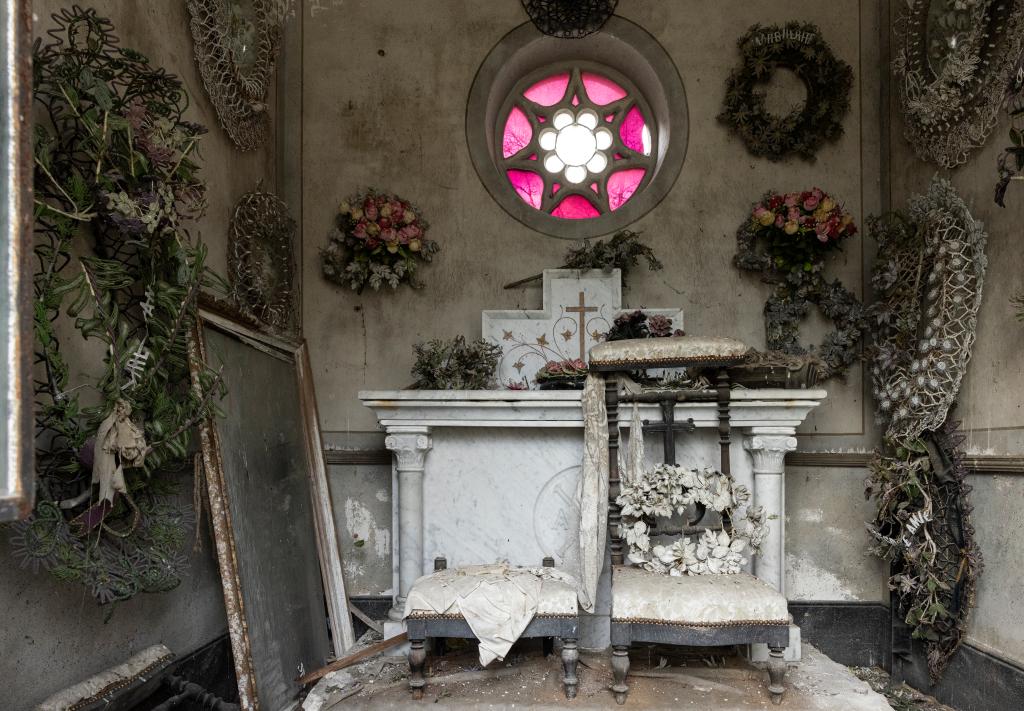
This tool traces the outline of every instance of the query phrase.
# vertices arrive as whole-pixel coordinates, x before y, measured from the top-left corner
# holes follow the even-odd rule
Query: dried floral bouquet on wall
[[[381,193],[371,189],[367,193],[354,195],[340,204],[334,230],[330,233],[328,246],[321,253],[322,272],[328,280],[361,293],[368,285],[376,291],[385,286],[393,290],[405,283],[417,289],[424,285],[415,277],[420,263],[429,262],[440,249],[439,243],[426,238],[428,224],[418,209],[408,202],[394,195]]]
[[[50,42],[37,45],[34,56],[35,137],[35,300],[37,504],[32,516],[13,527],[12,543],[23,564],[47,570],[61,580],[83,584],[101,604],[123,600],[140,593],[170,590],[180,583],[193,514],[176,492],[174,472],[191,469],[190,436],[194,425],[211,412],[221,387],[217,373],[203,372],[198,389],[191,388],[186,346],[200,289],[221,284],[205,267],[206,248],[184,228],[204,210],[204,183],[197,177],[196,147],[203,128],[182,119],[187,102],[181,83],[134,50],[120,47],[110,22],[76,6],[56,14]],[[99,344],[70,359],[66,346],[83,340]]]

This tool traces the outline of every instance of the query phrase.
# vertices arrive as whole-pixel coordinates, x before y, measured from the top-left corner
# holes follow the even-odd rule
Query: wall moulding
[[[790,452],[786,458],[786,465],[797,467],[859,468],[867,468],[873,454],[860,452],[798,452]],[[1024,475],[1024,457],[1009,455],[965,455],[964,461],[971,475]]]
[[[816,452],[794,451],[787,454],[785,461],[786,465],[792,467],[861,468],[866,468],[870,460],[871,454],[858,452]],[[368,449],[350,450],[328,449],[323,453],[328,466],[390,466],[392,462],[392,453],[385,449]],[[1008,455],[966,455],[965,462],[971,474],[978,475],[983,474],[1024,475],[1024,457]]]

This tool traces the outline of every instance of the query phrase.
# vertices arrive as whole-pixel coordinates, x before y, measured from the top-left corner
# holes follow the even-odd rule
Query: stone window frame
[[[493,154],[500,170],[523,169],[537,173],[544,181],[544,193],[541,211],[546,214],[569,195],[581,195],[595,206],[602,216],[610,213],[607,179],[613,172],[641,167],[646,173],[635,193],[618,210],[624,209],[633,198],[638,196],[650,185],[657,168],[657,132],[651,134],[652,151],[648,156],[626,147],[620,133],[620,127],[631,107],[636,106],[646,121],[651,121],[653,114],[645,98],[628,77],[613,68],[593,61],[561,62],[543,67],[520,79],[506,99],[496,117]],[[549,152],[539,145],[540,132],[555,126],[537,122],[537,114],[552,116],[564,109],[576,115],[589,107],[599,116],[598,129],[608,128],[612,136],[611,146],[601,152],[625,156],[621,161],[609,160],[602,171],[590,173],[584,182],[574,185],[549,172],[543,165],[544,155]],[[532,134],[530,143],[515,155],[505,158],[502,153],[504,123],[513,107],[518,107],[531,122]],[[569,80],[564,98],[550,106],[539,106],[523,96],[524,92],[539,81],[557,74],[569,74]],[[587,100],[582,75],[592,73],[613,81],[627,93],[625,97],[605,105],[593,104]],[[615,121],[607,122],[601,118],[610,113],[615,113]],[[595,181],[600,188],[596,195],[588,186]],[[520,157],[536,153],[536,161]],[[551,192],[554,182],[561,186],[557,193]],[[578,106],[573,104],[573,96],[580,97]]]
[[[481,64],[471,87],[466,109],[466,134],[469,153],[478,176],[494,200],[512,217],[536,231],[557,238],[579,240],[613,233],[628,226],[657,206],[671,190],[682,168],[688,144],[689,123],[685,88],[675,63],[656,39],[637,24],[613,15],[601,31],[579,40],[564,40],[542,35],[530,21],[513,29],[495,45]],[[645,118],[652,133],[652,170],[646,175],[640,189],[618,209],[590,219],[565,219],[546,214],[523,201],[508,180],[501,154],[501,134],[506,113],[515,90],[544,69],[560,65],[566,67],[593,67],[613,80],[623,79],[626,91],[635,90],[646,104]]]

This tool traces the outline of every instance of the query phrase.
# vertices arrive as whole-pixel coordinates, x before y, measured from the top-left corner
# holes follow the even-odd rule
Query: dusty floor
[[[955,709],[941,703],[932,697],[922,693],[905,684],[893,685],[889,675],[885,670],[877,667],[854,667],[850,669],[854,675],[865,681],[876,691],[885,695],[894,711],[955,711]]]
[[[618,709],[608,688],[612,678],[607,655],[583,653],[579,669],[580,683],[577,699],[566,701],[562,690],[560,665],[557,656],[544,658],[537,647],[516,648],[505,662],[481,671],[471,647],[428,661],[428,685],[423,700],[413,701],[407,689],[406,668],[401,659],[376,658],[335,675],[321,711],[346,711],[350,709],[418,709],[429,703],[430,708],[473,709]],[[649,709],[696,709],[718,711],[737,709],[778,709],[786,711],[892,711],[885,698],[849,671],[805,643],[803,649],[804,660],[787,674],[787,693],[781,707],[772,706],[765,688],[766,673],[735,657],[687,658],[661,656],[666,650],[636,650],[631,654],[630,693],[626,707]]]

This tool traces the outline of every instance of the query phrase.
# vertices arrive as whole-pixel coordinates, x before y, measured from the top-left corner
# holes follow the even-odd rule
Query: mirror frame
[[[972,27],[970,45],[982,47],[978,65],[967,82],[956,82],[953,71],[944,71],[936,76],[927,55],[928,41],[928,18],[933,0],[911,0],[895,21],[896,54],[892,66],[904,122],[904,136],[921,159],[951,169],[966,162],[973,151],[982,146],[998,122],[1013,69],[1024,48],[1024,3],[1019,0],[997,0],[985,3],[980,20]]]
[[[31,263],[33,231],[33,161],[31,136],[32,80],[32,17],[30,0],[5,0],[1,9],[3,78],[0,93],[0,168],[3,188],[0,210],[3,234],[0,254],[4,267],[0,292],[0,335],[5,363],[2,381],[3,397],[3,431],[0,437],[0,522],[23,518],[31,512],[35,495],[33,398],[32,383],[33,339]]]
[[[203,295],[189,345],[189,358],[194,382],[203,365],[208,362],[205,329],[215,329],[274,357],[294,363],[309,477],[312,512],[315,530],[311,532],[317,548],[325,599],[325,624],[329,624],[335,656],[341,656],[356,643],[343,573],[342,556],[333,511],[307,344],[269,335],[228,305]],[[253,649],[248,630],[246,596],[252,592],[243,589],[239,572],[239,560],[232,523],[231,503],[226,486],[217,418],[209,418],[200,423],[199,431],[209,507],[226,610],[241,707],[245,711],[259,711],[260,705],[253,661]]]

